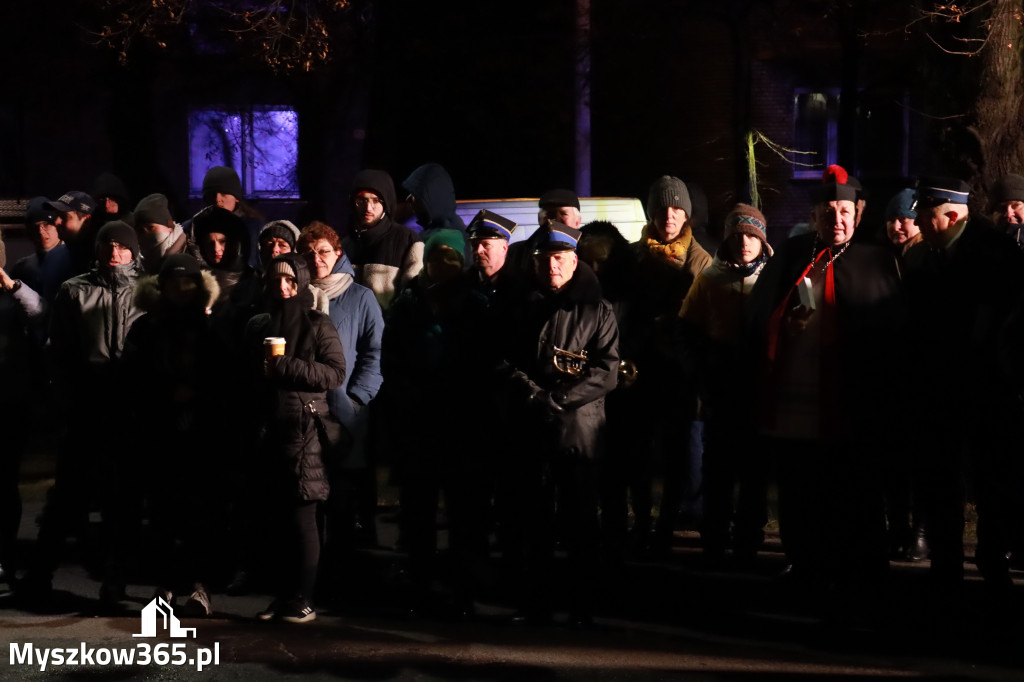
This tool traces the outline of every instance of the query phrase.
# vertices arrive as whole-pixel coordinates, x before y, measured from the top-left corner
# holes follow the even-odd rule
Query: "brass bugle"
[[[553,362],[557,370],[563,373],[575,376],[582,375],[586,370],[587,354],[585,350],[575,353],[553,345]]]

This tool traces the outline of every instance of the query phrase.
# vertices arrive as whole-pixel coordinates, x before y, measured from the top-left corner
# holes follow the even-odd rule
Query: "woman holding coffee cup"
[[[342,384],[346,370],[342,344],[328,316],[313,309],[309,270],[303,257],[290,253],[273,259],[268,267],[265,281],[268,312],[254,317],[248,322],[247,335],[253,349],[259,348],[264,370],[263,421],[265,433],[260,451],[272,492],[272,501],[281,509],[284,529],[280,545],[284,553],[277,599],[257,616],[262,620],[278,619],[294,623],[310,622],[317,616],[311,602],[320,552],[316,505],[328,498],[329,486],[319,439],[307,402],[326,400],[326,392]]]

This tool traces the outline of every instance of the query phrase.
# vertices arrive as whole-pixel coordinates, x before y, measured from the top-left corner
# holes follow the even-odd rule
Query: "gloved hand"
[[[533,394],[530,399],[530,404],[543,414],[546,417],[552,417],[565,411],[561,404],[559,404],[559,399],[564,400],[564,394],[551,392],[546,390],[542,390]]]

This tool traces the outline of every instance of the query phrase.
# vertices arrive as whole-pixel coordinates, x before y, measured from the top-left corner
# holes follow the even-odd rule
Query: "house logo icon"
[[[162,597],[155,597],[141,612],[142,633],[133,634],[133,637],[157,637],[158,625],[162,620],[162,629],[168,631],[170,637],[186,638],[190,636],[196,638],[196,628],[182,628],[178,619],[174,614],[173,609]]]

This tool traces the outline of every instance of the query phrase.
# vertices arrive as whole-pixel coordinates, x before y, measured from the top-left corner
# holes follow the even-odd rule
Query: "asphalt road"
[[[559,612],[551,625],[528,626],[509,623],[510,609],[495,592],[479,602],[475,620],[453,620],[440,613],[408,617],[397,598],[403,555],[386,547],[395,537],[393,515],[383,514],[379,526],[383,547],[362,552],[354,559],[353,578],[334,607],[320,607],[317,621],[302,626],[259,622],[253,616],[271,600],[265,592],[239,597],[213,593],[213,618],[180,620],[183,627],[196,629],[195,638],[141,638],[141,611],[153,595],[153,585],[131,584],[121,612],[98,613],[95,599],[99,587],[74,550],[55,578],[56,598],[46,610],[30,609],[16,603],[11,594],[0,594],[0,631],[4,644],[0,679],[149,680],[206,679],[240,680],[293,679],[366,680],[724,680],[839,679],[1024,680],[1024,630],[1018,622],[995,621],[977,575],[970,570],[961,601],[926,591],[926,564],[894,563],[889,587],[881,592],[857,595],[798,589],[777,577],[785,562],[774,536],[755,567],[745,570],[712,570],[702,567],[694,532],[678,533],[673,554],[658,561],[633,561],[605,581],[593,629],[569,630]],[[104,656],[140,654],[147,644],[151,659],[159,644],[185,665],[101,665]],[[26,484],[22,538],[30,549],[46,480]],[[92,665],[53,665],[53,651],[75,649],[80,660],[84,649],[92,651]],[[216,653],[217,663],[195,670],[200,648]],[[1017,575],[1015,599],[1024,596],[1024,576]],[[44,671],[37,656],[50,657]],[[31,643],[33,663],[24,659]]]

